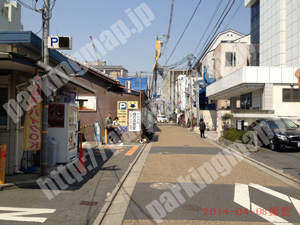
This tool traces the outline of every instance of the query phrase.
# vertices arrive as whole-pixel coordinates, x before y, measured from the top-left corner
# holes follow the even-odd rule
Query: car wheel
[[[272,151],[274,151],[278,150],[278,146],[274,138],[270,140],[269,147]]]

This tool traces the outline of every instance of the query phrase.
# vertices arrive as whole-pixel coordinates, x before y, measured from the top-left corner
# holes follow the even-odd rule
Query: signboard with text
[[[128,113],[127,102],[125,101],[118,101],[118,106],[117,115],[119,119],[118,123],[121,127],[122,131],[126,132],[127,131],[128,121],[127,122]]]
[[[141,124],[141,116],[140,111],[130,111],[129,114],[129,131],[135,131],[139,132],[141,129],[140,122]]]

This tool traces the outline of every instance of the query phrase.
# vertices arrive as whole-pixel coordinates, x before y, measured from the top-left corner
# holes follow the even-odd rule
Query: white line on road
[[[273,216],[269,211],[265,209],[266,213],[265,214],[259,213],[258,214],[259,210],[263,208],[251,202],[249,192],[249,186],[280,199],[290,203],[293,204],[300,216],[300,201],[281,193],[265,187],[257,184],[248,184],[250,185],[242,184],[235,184],[234,198],[234,202],[246,208],[255,213],[266,220],[276,225],[292,225],[292,223],[290,223],[282,218],[278,216]],[[251,205],[251,210],[250,207],[250,203]]]
[[[250,210],[250,201],[249,190],[248,185],[244,184],[235,184],[234,202],[235,202],[240,205],[249,210]]]
[[[276,225],[293,225],[293,223],[290,223],[287,221],[278,216],[272,216],[272,212],[271,214],[267,209],[266,211],[266,215],[262,214],[259,214],[259,216],[272,223]],[[261,209],[263,208],[253,203],[251,203],[251,210],[257,212]]]
[[[273,190],[262,186],[257,184],[250,184],[248,185],[256,189],[266,193],[275,197],[281,199],[290,203],[291,203],[291,202],[288,196]]]
[[[24,208],[6,207],[0,207],[0,211],[12,211],[14,212],[4,213],[0,213],[0,220],[11,221],[31,222],[36,222],[43,223],[48,219],[44,217],[23,217],[26,216],[40,214],[46,214],[53,213],[57,210],[55,209],[49,209],[29,208]]]

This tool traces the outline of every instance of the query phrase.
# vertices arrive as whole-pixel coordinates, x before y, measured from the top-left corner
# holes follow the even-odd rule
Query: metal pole
[[[200,108],[199,104],[200,106],[199,97],[199,74],[197,70],[197,78],[196,76],[197,80],[196,95],[196,99],[197,115],[197,127],[199,127],[200,112]]]
[[[139,91],[141,91],[141,74],[142,72],[140,70],[139,75]]]
[[[176,79],[175,70],[173,73],[173,120],[174,122],[176,117],[175,114],[176,104],[175,97],[176,99],[175,94],[175,89]]]
[[[191,63],[191,59],[189,56],[188,61],[189,68],[188,72],[189,78],[190,83],[189,81],[190,93],[190,130],[193,131],[192,110],[193,109],[192,98],[193,89],[192,82],[192,76],[191,69],[192,71],[191,66],[192,66]]]
[[[45,176],[47,173],[47,144],[48,122],[48,98],[47,94],[43,92],[42,96],[43,100],[43,105],[42,126],[42,142],[41,163],[41,176]],[[49,65],[49,54],[48,43],[50,15],[50,0],[45,0],[45,6],[44,11],[42,15],[43,17],[43,39],[42,54],[43,62],[47,65]],[[42,89],[48,91],[49,82],[47,77],[45,77],[45,78]]]

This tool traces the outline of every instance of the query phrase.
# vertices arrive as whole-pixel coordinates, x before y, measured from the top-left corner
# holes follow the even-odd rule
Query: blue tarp
[[[126,81],[131,81],[131,89],[140,91],[140,80],[139,76],[138,78],[133,77],[131,78],[123,78],[117,77],[117,78],[125,87]],[[141,89],[142,91],[146,91],[147,89],[147,78],[141,78]]]

